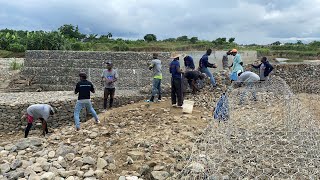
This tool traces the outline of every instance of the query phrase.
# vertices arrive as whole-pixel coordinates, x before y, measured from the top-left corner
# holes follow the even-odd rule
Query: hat
[[[174,59],[180,57],[181,55],[177,53],[171,53],[171,57],[170,58]]]
[[[112,65],[112,62],[110,61],[106,61],[105,64],[110,65]]]
[[[230,52],[237,53],[237,49],[232,49],[232,51]]]

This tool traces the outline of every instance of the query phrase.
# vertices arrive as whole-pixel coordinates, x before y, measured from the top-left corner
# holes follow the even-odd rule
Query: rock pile
[[[161,103],[149,104],[140,103],[118,108],[108,112],[102,116],[101,124],[97,125],[90,121],[81,124],[82,129],[77,133],[72,126],[54,130],[56,131],[45,138],[31,137],[12,142],[12,141],[0,143],[0,166],[1,172],[0,179],[69,179],[140,179],[165,179],[183,168],[183,164],[190,156],[193,143],[198,135],[202,133],[202,129],[206,126],[207,120],[202,119],[200,113],[196,113],[192,115],[183,115],[180,109],[175,109],[169,108],[169,102],[162,102]]]

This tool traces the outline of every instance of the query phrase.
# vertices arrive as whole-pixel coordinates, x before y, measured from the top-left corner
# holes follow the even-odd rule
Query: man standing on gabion
[[[161,87],[162,73],[162,69],[161,60],[158,59],[158,55],[159,54],[155,53],[153,55],[153,60],[151,61],[151,65],[149,67],[150,70],[153,70],[153,78],[152,93],[151,98],[146,102],[154,102],[154,98],[157,93],[158,95],[158,101],[161,101]]]
[[[218,86],[217,85],[215,79],[213,75],[208,68],[216,68],[218,67],[214,64],[209,63],[208,59],[212,52],[212,51],[213,50],[209,49],[205,52],[207,53],[203,55],[199,62],[199,70],[203,73],[205,73],[210,79],[211,85],[214,87]]]
[[[106,62],[107,68],[108,69],[103,70],[102,75],[101,73],[102,80],[104,83],[104,102],[103,107],[106,112],[107,106],[108,97],[110,96],[109,106],[110,110],[113,106],[114,99],[115,93],[115,83],[118,79],[118,75],[117,71],[113,69],[113,64],[110,62]]]
[[[231,55],[231,51],[233,50],[230,50],[226,52],[227,53],[223,55],[222,62],[223,69],[226,70],[229,68],[228,60],[228,56]]]
[[[253,65],[252,63],[252,67],[256,69],[259,69],[259,73],[260,81],[265,81],[269,79],[269,75],[272,71],[274,69],[272,65],[269,62],[266,57],[263,57],[261,60],[261,64],[257,65]]]
[[[85,73],[81,73],[79,74],[80,80],[77,84],[75,90],[75,94],[78,94],[78,99],[75,106],[74,113],[74,117],[76,129],[78,132],[80,129],[80,118],[79,116],[81,111],[84,107],[89,111],[90,111],[96,122],[96,123],[100,123],[100,122],[96,113],[92,105],[90,97],[90,92],[95,93],[95,90],[93,84],[89,81],[87,80],[87,76]]]
[[[43,134],[44,137],[46,133],[47,134],[48,134],[47,121],[50,115],[54,115],[55,113],[55,111],[50,105],[46,104],[36,104],[29,106],[27,109],[27,113],[26,115],[28,124],[25,130],[25,138],[27,138],[30,130],[32,126],[34,120],[40,119],[42,124]],[[23,117],[25,117],[24,115]]]

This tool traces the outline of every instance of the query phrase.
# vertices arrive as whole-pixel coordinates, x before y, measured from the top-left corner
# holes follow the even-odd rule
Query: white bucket
[[[182,105],[183,109],[183,113],[192,114],[194,103],[194,101],[186,100],[183,101],[183,107]]]

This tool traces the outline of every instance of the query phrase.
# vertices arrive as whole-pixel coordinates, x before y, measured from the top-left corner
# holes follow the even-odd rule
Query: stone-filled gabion
[[[64,125],[70,125],[74,124],[73,117],[73,112],[77,97],[73,92],[69,91],[57,91],[53,92],[34,92],[12,93],[1,93],[0,106],[0,131],[13,131],[20,130],[25,127],[26,123],[26,119],[21,119],[22,115],[26,112],[26,109],[29,105],[37,103],[44,103],[49,104],[57,109],[57,114],[50,118],[48,122],[48,126],[53,128],[60,127]],[[138,101],[143,99],[145,97],[133,91],[116,91],[116,97],[114,102],[114,106],[116,107],[128,104],[134,101]],[[92,97],[93,106],[97,112],[101,111],[103,106],[103,93],[99,91],[95,93]],[[84,110],[81,115],[81,121],[85,121],[92,116],[86,116],[86,111]]]

